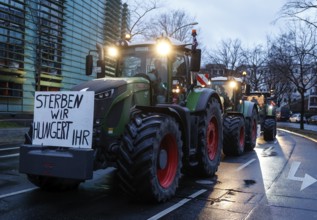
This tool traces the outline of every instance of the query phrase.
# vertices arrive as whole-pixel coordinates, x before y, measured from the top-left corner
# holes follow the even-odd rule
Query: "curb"
[[[316,143],[317,143],[317,139],[312,138],[305,135],[304,135],[294,132],[284,129],[280,128],[276,128],[279,130],[293,134],[299,136],[310,140]]]

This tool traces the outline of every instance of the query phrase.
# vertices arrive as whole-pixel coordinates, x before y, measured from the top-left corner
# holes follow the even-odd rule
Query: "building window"
[[[5,0],[0,2],[0,97],[4,97],[21,98],[22,94],[23,75],[25,74],[24,70],[24,66],[25,24],[25,11],[24,2],[17,0]]]
[[[11,82],[6,82],[0,81],[0,97],[14,97],[18,98],[22,97],[23,93],[22,86],[22,84],[15,83]]]
[[[23,68],[23,62],[24,56],[23,58],[24,48],[24,28],[25,30],[24,21],[24,8],[21,2],[17,1],[7,1],[7,4],[2,5],[0,4],[0,64],[0,68],[7,68],[16,69]]]
[[[39,7],[39,13],[40,17],[39,24],[40,22],[39,31],[39,48],[41,52],[41,73],[56,75],[61,75],[62,50],[62,41],[63,7],[63,1],[53,1],[45,0],[40,2]]]

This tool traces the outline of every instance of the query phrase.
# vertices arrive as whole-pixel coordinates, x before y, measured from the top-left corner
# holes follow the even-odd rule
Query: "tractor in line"
[[[20,172],[26,174],[28,178],[34,185],[47,190],[61,190],[77,188],[80,183],[92,178],[95,170],[113,167],[117,169],[118,184],[122,190],[133,197],[148,201],[164,202],[174,196],[182,174],[203,177],[210,177],[216,174],[221,158],[223,141],[222,103],[221,98],[214,89],[195,86],[194,74],[200,70],[201,51],[197,49],[196,32],[192,31],[193,44],[185,44],[170,38],[162,37],[149,42],[132,43],[127,40],[121,40],[115,45],[108,47],[98,45],[96,51],[98,55],[97,66],[94,66],[94,56],[89,53],[86,58],[86,74],[91,75],[94,70],[101,78],[88,81],[74,87],[70,97],[79,96],[88,93],[93,93],[93,104],[87,102],[84,116],[89,115],[92,119],[87,121],[83,118],[75,118],[87,124],[84,137],[80,136],[73,132],[76,122],[65,122],[67,117],[56,118],[50,125],[50,135],[53,129],[57,129],[56,124],[67,124],[67,132],[62,132],[59,140],[49,142],[45,141],[46,133],[39,131],[40,127],[34,122],[25,137],[25,144],[20,147]],[[68,133],[73,133],[73,144],[66,143]],[[62,97],[63,92],[51,92],[51,97]],[[72,107],[67,110],[61,109],[68,116],[75,111]],[[76,105],[86,105],[78,97]],[[36,96],[36,100],[46,95],[41,93]],[[113,61],[114,65],[106,65],[109,60]],[[39,133],[44,134],[40,139],[36,139]],[[56,104],[55,113],[61,106]],[[85,148],[80,147],[80,144],[86,144]]]

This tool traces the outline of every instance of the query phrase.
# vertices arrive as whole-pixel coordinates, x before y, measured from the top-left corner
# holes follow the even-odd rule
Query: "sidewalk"
[[[0,128],[0,146],[6,145],[9,144],[20,144],[24,142],[24,134],[28,131],[29,127],[22,127],[18,128]]]

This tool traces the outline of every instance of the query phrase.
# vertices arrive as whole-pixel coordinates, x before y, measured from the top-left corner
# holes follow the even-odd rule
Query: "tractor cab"
[[[173,103],[180,103],[185,101],[187,89],[192,81],[190,71],[198,71],[196,67],[200,68],[200,50],[192,51],[187,45],[171,38],[163,37],[156,40],[138,43],[131,43],[127,41],[122,41],[114,46],[105,49],[105,57],[110,58],[115,61],[115,72],[114,76],[123,79],[134,77],[141,77],[147,79],[150,86],[151,105]],[[87,65],[89,66],[93,64],[92,60]],[[101,68],[103,71],[105,68]]]
[[[247,100],[253,102],[257,104],[260,120],[260,121],[264,121],[264,119],[268,116],[274,117],[276,113],[275,98],[276,97],[272,96],[270,92],[251,92],[245,95]]]
[[[243,84],[241,79],[232,77],[233,78],[225,77],[215,77],[211,79],[211,88],[213,89],[220,95],[225,111],[237,111],[241,103],[240,102],[242,99],[242,90]]]

